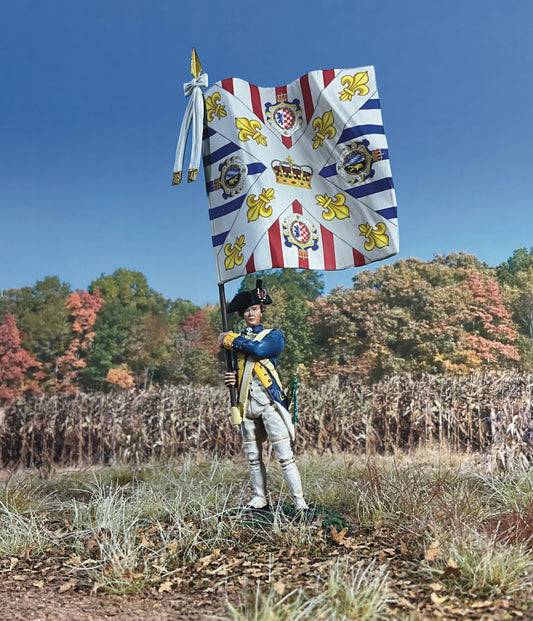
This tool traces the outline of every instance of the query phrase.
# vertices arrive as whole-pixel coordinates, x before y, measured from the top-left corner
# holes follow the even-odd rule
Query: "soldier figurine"
[[[268,509],[266,471],[262,456],[262,446],[267,437],[271,443],[294,501],[296,510],[302,511],[309,508],[303,496],[301,480],[291,446],[291,439],[294,440],[294,426],[285,404],[285,398],[276,369],[277,358],[283,349],[285,341],[283,333],[278,329],[264,329],[261,322],[265,306],[272,303],[272,299],[262,287],[262,280],[256,280],[256,289],[238,293],[228,305],[228,313],[237,311],[246,323],[246,330],[240,335],[229,331],[219,335],[219,345],[232,352],[234,370],[225,372],[225,385],[237,384],[239,409],[243,419],[239,426],[243,437],[243,448],[248,460],[254,494],[247,506],[256,509]]]

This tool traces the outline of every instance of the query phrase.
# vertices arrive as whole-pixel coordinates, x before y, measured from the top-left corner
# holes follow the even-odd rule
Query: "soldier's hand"
[[[235,385],[236,381],[236,372],[226,371],[224,374],[224,382],[226,386],[228,386]]]
[[[218,337],[218,343],[220,347],[223,347],[223,342],[225,338],[229,332],[222,332],[224,333],[220,333]]]

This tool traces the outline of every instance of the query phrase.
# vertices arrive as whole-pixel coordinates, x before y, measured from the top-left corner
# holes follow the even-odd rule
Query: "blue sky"
[[[533,42],[530,31],[533,18],[531,0],[449,0],[445,2],[383,0],[379,2],[308,0],[304,3],[206,2],[111,0],[48,0],[3,0],[0,10],[0,290],[33,284],[48,275],[56,275],[76,289],[86,289],[91,281],[120,267],[143,271],[151,287],[172,299],[180,297],[200,304],[217,302],[218,294],[203,181],[171,187],[175,146],[186,102],[182,83],[189,81],[190,54],[194,45],[211,83],[227,77],[239,77],[260,86],[285,85],[311,70],[375,65],[398,205],[401,249],[396,258],[416,257],[429,261],[434,255],[463,250],[494,266],[506,260],[516,248],[533,246],[533,203],[530,189],[533,166]],[[336,285],[350,286],[355,269],[324,273],[327,291]],[[240,281],[226,284],[227,296],[232,295]]]

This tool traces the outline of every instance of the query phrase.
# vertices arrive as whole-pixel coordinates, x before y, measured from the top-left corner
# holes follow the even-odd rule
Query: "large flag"
[[[205,118],[202,153],[209,204],[209,216],[219,284],[260,270],[289,267],[322,270],[338,270],[382,260],[398,252],[397,208],[374,70],[370,66],[353,69],[314,71],[284,87],[260,88],[237,78],[221,80],[204,92]]]

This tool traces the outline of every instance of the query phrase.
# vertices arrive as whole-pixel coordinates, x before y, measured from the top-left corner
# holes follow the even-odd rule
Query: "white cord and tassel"
[[[202,147],[202,140],[204,105],[202,90],[208,87],[208,74],[201,74],[202,69],[196,52],[193,47],[191,62],[191,73],[194,79],[184,85],[184,92],[186,97],[190,97],[182,123],[177,146],[172,185],[178,185],[182,181],[183,160],[191,122],[193,123],[191,153],[187,181],[191,182],[195,180],[199,170]]]

